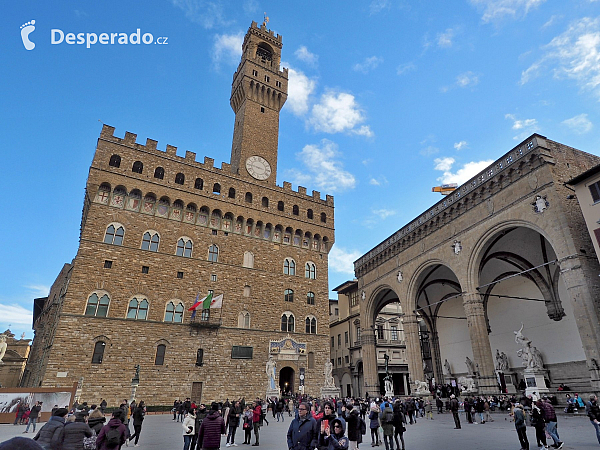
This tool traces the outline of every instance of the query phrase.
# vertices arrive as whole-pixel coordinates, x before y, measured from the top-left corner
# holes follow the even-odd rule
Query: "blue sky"
[[[143,144],[148,137],[157,140],[159,149],[173,144],[183,156],[186,150],[214,158],[216,166],[229,161],[234,115],[229,105],[232,75],[239,61],[241,40],[252,20],[262,21],[265,10],[270,18],[269,28],[283,36],[283,66],[290,68],[289,96],[280,118],[278,185],[286,181],[335,196],[336,243],[330,254],[330,289],[353,277],[352,262],[440,199],[430,188],[444,182],[463,182],[534,132],[591,153],[600,154],[600,0],[461,0],[428,2],[389,0],[358,1],[156,0],[142,2],[36,1],[4,2],[0,16],[0,129],[2,160],[3,219],[0,223],[1,249],[0,329],[31,337],[32,298],[45,295],[63,265],[76,255],[85,182],[102,122],[116,127],[116,135],[133,132]],[[66,44],[66,33],[134,33],[139,29],[152,44]],[[166,44],[153,44],[166,36]]]

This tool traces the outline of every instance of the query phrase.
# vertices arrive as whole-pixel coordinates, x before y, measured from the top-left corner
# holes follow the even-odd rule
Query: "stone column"
[[[439,343],[439,337],[438,332],[435,330],[430,333],[431,338],[430,343],[432,355],[432,368],[436,383],[440,384],[444,381],[443,373]]]
[[[407,375],[409,374],[402,373],[402,376],[404,388],[404,395],[408,395],[409,392],[408,389]]]
[[[377,360],[375,330],[370,328],[362,328],[361,341],[363,357],[364,389],[363,395],[369,394],[370,397],[375,397],[379,396],[379,384]]]
[[[472,349],[475,363],[477,364],[479,373],[477,378],[479,386],[479,393],[484,394],[497,393],[498,389],[495,372],[494,362],[488,334],[483,301],[479,293],[469,293],[463,295],[463,304],[469,330]]]
[[[591,380],[592,390],[596,392],[600,390],[600,324],[598,314],[597,294],[595,300],[590,287],[591,283],[585,273],[579,258],[573,258],[560,261],[560,276],[562,277],[569,295],[572,306],[575,319],[581,339],[583,348],[586,356],[587,366]],[[597,276],[595,272],[589,269],[589,265],[586,264],[587,274],[593,276]]]
[[[407,355],[410,379],[414,382],[416,380],[423,381],[424,379],[423,363],[418,328],[417,318],[416,314],[407,314],[403,317],[403,325],[406,342]]]

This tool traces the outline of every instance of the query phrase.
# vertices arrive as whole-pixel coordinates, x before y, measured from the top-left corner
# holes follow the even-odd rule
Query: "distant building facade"
[[[30,350],[31,339],[24,339],[24,335],[19,339],[15,339],[15,335],[10,330],[6,330],[2,335],[4,335],[7,346],[5,353],[0,364],[0,387],[6,388],[19,387],[24,373]]]
[[[230,103],[236,113],[230,162],[214,168],[213,159],[206,157],[200,164],[192,151],[177,157],[176,148],[167,144],[165,152],[157,149],[157,142],[147,138],[145,145],[136,143],[136,135],[128,132],[121,138],[114,136],[114,127],[103,126],[87,181],[78,252],[73,262],[64,266],[46,299],[37,299],[34,305],[34,342],[23,383],[28,386],[69,386],[78,381],[82,400],[106,399],[112,404],[129,395],[135,365],[141,366],[137,397],[149,404],[168,404],[175,398],[191,397],[195,401],[264,397],[267,386],[265,365],[271,354],[277,362],[276,380],[283,391],[298,392],[302,383],[304,392],[317,396],[322,385],[322,369],[329,356],[328,301],[328,253],[334,242],[334,197],[322,198],[317,190],[307,195],[306,188],[291,189],[291,182],[276,186],[279,115],[287,97],[288,70],[280,70],[282,37],[253,22],[244,38],[242,58],[233,79]],[[189,307],[211,292],[215,298],[222,294],[222,308],[198,309],[192,319]]]

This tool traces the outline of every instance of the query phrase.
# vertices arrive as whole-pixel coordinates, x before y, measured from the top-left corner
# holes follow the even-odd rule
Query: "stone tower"
[[[241,61],[233,78],[230,104],[236,114],[231,155],[231,171],[243,177],[251,177],[263,183],[276,185],[278,139],[279,113],[287,98],[288,80],[288,69],[280,70],[282,37],[267,29],[264,23],[259,27],[253,21],[243,41]]]

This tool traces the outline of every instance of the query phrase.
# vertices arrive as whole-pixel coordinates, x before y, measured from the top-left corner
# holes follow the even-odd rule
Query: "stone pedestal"
[[[139,383],[132,383],[131,386],[131,392],[129,401],[130,405],[132,401],[135,400],[136,396],[137,389],[139,385]]]
[[[267,389],[265,398],[268,399],[274,397],[278,399],[280,398],[280,390],[276,388],[274,389]]]
[[[461,395],[465,396],[466,395],[478,395],[479,391],[475,375],[468,375],[465,377],[459,377],[458,382],[461,386]]]
[[[546,386],[545,381],[545,377],[548,371],[544,369],[531,369],[527,368],[529,369],[524,369],[523,374],[526,384],[525,396],[535,393],[539,396],[549,393],[549,390]]]
[[[504,378],[507,394],[516,394],[517,390],[513,382],[516,380],[516,374],[513,372],[497,372],[498,378],[498,383],[501,385],[500,377],[503,376]]]
[[[340,398],[341,392],[340,394],[340,389],[334,386],[330,387],[322,387],[320,390],[321,394],[321,398],[325,399],[330,398],[337,397],[335,398]]]

